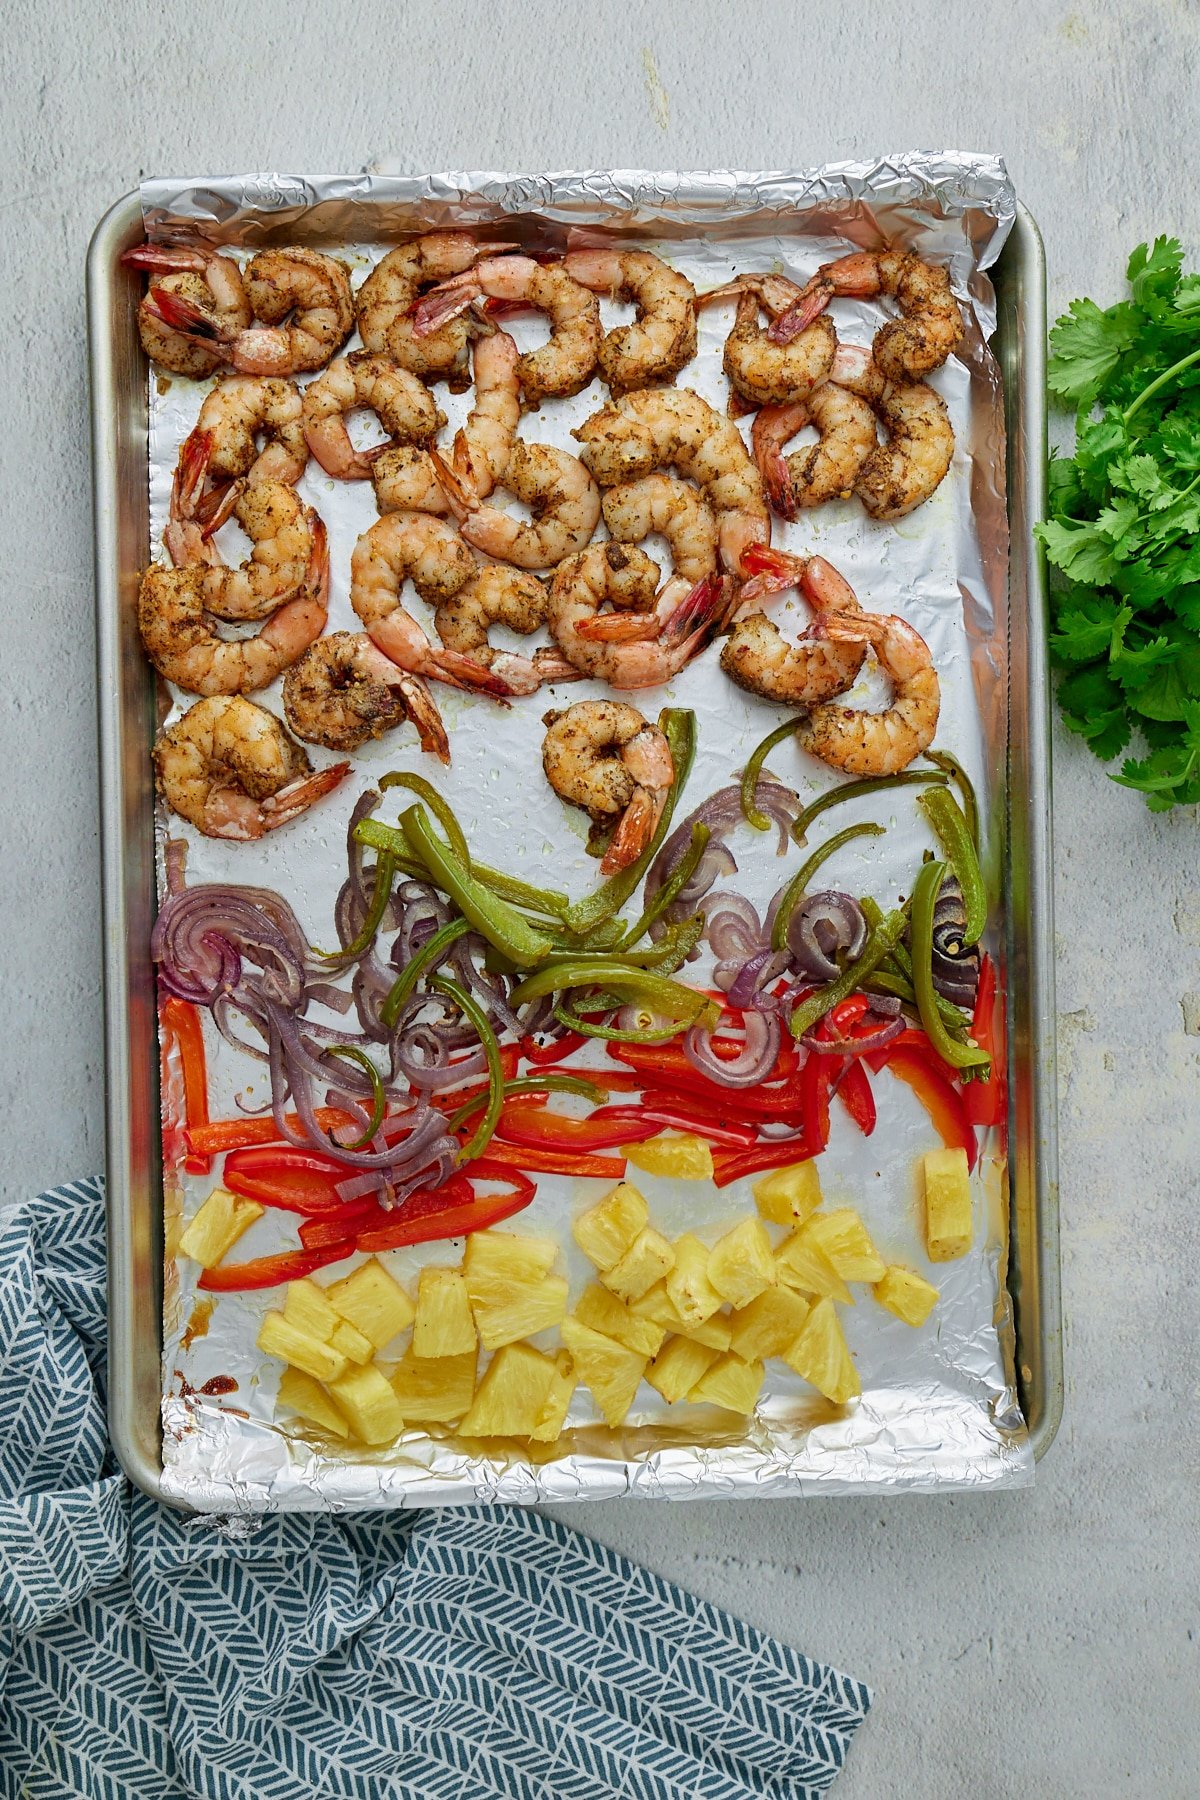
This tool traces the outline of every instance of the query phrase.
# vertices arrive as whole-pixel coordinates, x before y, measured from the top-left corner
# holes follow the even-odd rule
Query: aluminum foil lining
[[[968,1257],[930,1270],[921,1247],[914,1168],[931,1139],[929,1122],[907,1087],[883,1073],[875,1080],[879,1129],[865,1140],[835,1104],[832,1142],[819,1163],[827,1205],[857,1205],[885,1257],[928,1272],[943,1295],[927,1327],[915,1332],[877,1307],[865,1289],[841,1315],[865,1392],[849,1410],[832,1406],[772,1361],[756,1418],[747,1423],[707,1407],[667,1407],[644,1385],[622,1431],[609,1433],[580,1389],[559,1445],[537,1459],[510,1445],[487,1454],[414,1430],[388,1451],[333,1454],[272,1417],[279,1370],[253,1347],[270,1295],[199,1296],[195,1265],[169,1252],[216,1177],[168,1176],[164,1326],[164,1491],[203,1511],[350,1509],[491,1501],[558,1502],[623,1494],[676,1499],[992,1488],[1027,1484],[1034,1468],[1015,1392],[1010,1301],[1005,1286],[1008,1187],[998,1134],[984,1138],[976,1180],[976,1243]],[[910,153],[801,173],[650,173],[362,175],[316,181],[276,175],[144,184],[146,229],[158,239],[199,232],[247,252],[266,242],[310,241],[346,258],[356,286],[398,235],[445,225],[498,226],[504,237],[551,248],[622,233],[661,253],[705,290],[746,269],[776,268],[801,279],[844,250],[899,240],[948,265],[968,323],[960,353],[932,379],[949,407],[958,442],[951,474],[928,504],[894,526],[873,524],[856,501],[834,503],[772,533],[783,549],[819,551],[843,570],[871,609],[904,613],[928,639],[943,683],[938,741],[967,765],[982,797],[994,907],[991,950],[1003,960],[1001,901],[1006,733],[1007,530],[1001,378],[987,344],[996,320],[988,275],[1015,213],[1013,190],[996,157]],[[540,775],[541,713],[568,690],[499,710],[441,689],[438,696],[453,743],[454,768],[433,771],[483,858],[578,894],[596,881],[583,818],[552,796]],[[312,813],[254,846],[217,843],[164,815],[160,830],[188,841],[188,881],[231,880],[276,887],[291,899],[313,942],[325,942],[343,869],[342,836],[355,797],[390,767],[428,771],[407,727],[356,753],[354,777]],[[642,705],[687,704],[697,711],[700,748],[685,807],[726,783],[779,713],[730,685],[711,650]],[[887,902],[907,889],[929,837],[906,789],[886,800],[844,804],[837,824],[873,817],[888,833],[840,852],[827,878]],[[330,482],[313,463],[299,488],[329,528],[333,576],[329,629],[357,628],[347,595],[350,549],[377,514],[369,484]],[[210,384],[150,379],[151,554],[158,554],[176,453]],[[670,1236],[689,1228],[712,1240],[754,1206],[748,1181],[723,1190],[638,1175],[656,1224]],[[596,1184],[542,1176],[536,1201],[512,1226],[557,1235],[575,1297],[591,1271],[569,1238],[569,1217],[604,1191]],[[731,840],[740,870],[727,882],[761,909],[797,863],[746,830]],[[265,1102],[261,1071],[209,1037],[212,1116]],[[719,361],[732,313],[718,306],[702,312],[698,355],[680,379],[722,407],[728,392]],[[569,432],[608,398],[598,381],[573,400],[546,404],[522,423],[522,435],[574,448]],[[807,800],[833,783],[832,772],[787,746],[769,765]],[[239,1244],[238,1255],[265,1255],[295,1241],[286,1215],[268,1213]],[[835,318],[845,341],[868,343],[881,318],[878,305],[838,302]],[[392,1271],[411,1288],[423,1263],[458,1261],[459,1243],[390,1254]],[[804,625],[803,608],[786,596],[774,613],[784,631]],[[437,390],[453,433],[470,401]],[[510,323],[522,350],[545,334],[538,320]],[[257,698],[281,713],[278,685]],[[569,700],[607,691],[580,682]]]

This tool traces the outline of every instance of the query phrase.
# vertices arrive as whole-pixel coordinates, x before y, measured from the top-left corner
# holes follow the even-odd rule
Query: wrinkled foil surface
[[[164,1491],[203,1511],[351,1509],[492,1501],[559,1502],[623,1494],[670,1499],[996,1488],[1028,1484],[1034,1468],[1014,1389],[1011,1306],[1005,1286],[1008,1184],[999,1134],[985,1135],[975,1179],[975,1245],[964,1259],[932,1268],[923,1256],[915,1162],[935,1141],[927,1117],[904,1084],[884,1073],[873,1079],[880,1123],[865,1140],[835,1101],[831,1142],[819,1165],[827,1206],[857,1206],[884,1257],[924,1271],[942,1291],[928,1325],[916,1332],[878,1307],[862,1286],[840,1316],[864,1386],[861,1401],[835,1408],[774,1360],[754,1419],[664,1402],[644,1384],[621,1431],[605,1430],[585,1390],[577,1391],[563,1439],[535,1460],[514,1446],[483,1456],[414,1429],[387,1451],[335,1453],[272,1421],[279,1368],[254,1349],[261,1315],[279,1294],[199,1296],[196,1265],[171,1250],[218,1176],[167,1175],[163,1377]],[[800,280],[843,251],[900,241],[949,266],[968,326],[958,355],[931,379],[951,410],[958,444],[951,472],[931,501],[897,524],[875,525],[852,499],[773,526],[774,544],[828,556],[873,611],[901,611],[928,639],[942,682],[938,744],[963,760],[981,793],[993,904],[989,947],[1000,960],[1006,730],[1007,538],[1002,390],[988,341],[996,322],[988,274],[1014,217],[1014,196],[1002,162],[990,156],[917,153],[796,172],[363,175],[315,180],[272,174],[207,181],[148,181],[141,190],[148,235],[163,240],[197,233],[248,252],[265,243],[315,243],[346,258],[356,287],[392,242],[417,230],[460,225],[551,250],[621,235],[660,252],[704,290],[748,269],[778,269]],[[232,881],[275,887],[290,899],[314,944],[330,940],[333,899],[343,878],[345,824],[356,796],[391,767],[432,772],[483,858],[578,895],[596,882],[596,864],[584,854],[585,819],[552,796],[540,773],[541,712],[608,691],[586,682],[500,709],[438,689],[453,748],[452,770],[422,759],[408,726],[355,753],[353,776],[317,809],[255,845],[222,844],[163,814],[159,831],[188,841],[187,881]],[[712,648],[665,688],[642,696],[643,711],[668,703],[696,709],[700,747],[681,813],[730,780],[780,713],[729,683]],[[906,891],[930,838],[908,790],[841,806],[832,829],[866,818],[888,827],[885,837],[852,843],[827,865],[821,880],[890,902]],[[333,483],[312,463],[299,488],[329,527],[333,577],[329,630],[358,628],[347,598],[350,549],[377,514],[369,483]],[[748,1180],[723,1190],[631,1171],[660,1230],[714,1238],[754,1209]],[[176,453],[210,384],[150,379],[151,554],[159,555]],[[604,1191],[600,1184],[540,1176],[536,1201],[510,1227],[557,1235],[575,1299],[592,1272],[570,1238],[569,1219]],[[720,885],[749,896],[761,912],[800,856],[742,828],[730,840],[740,869]],[[260,1068],[209,1035],[211,1114],[216,1118],[268,1100]],[[731,307],[702,311],[699,355],[678,378],[722,408],[728,393],[720,363]],[[574,448],[569,432],[608,398],[598,379],[579,396],[525,417],[521,435]],[[834,783],[833,773],[787,744],[768,763],[806,801]],[[268,1212],[237,1245],[236,1258],[267,1254],[295,1243],[288,1215]],[[432,1244],[384,1258],[410,1290],[423,1264],[457,1262],[461,1244]],[[872,302],[837,302],[834,314],[843,341],[868,343],[882,316]],[[545,336],[540,321],[518,317],[509,324],[522,350]],[[773,610],[785,633],[807,622],[793,595]],[[452,434],[470,401],[437,389]],[[868,678],[859,686],[869,705],[886,704],[886,687]],[[279,684],[255,697],[280,714]],[[171,718],[189,704],[163,689]],[[606,325],[631,315],[602,303]]]

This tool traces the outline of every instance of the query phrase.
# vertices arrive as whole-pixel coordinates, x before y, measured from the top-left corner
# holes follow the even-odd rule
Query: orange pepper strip
[[[160,1014],[164,1027],[174,1035],[179,1051],[183,1080],[185,1108],[185,1139],[188,1145],[184,1166],[189,1173],[208,1173],[211,1168],[211,1156],[197,1151],[190,1141],[191,1130],[208,1124],[208,1104],[206,1058],[201,1021],[195,1005],[174,995],[167,995],[162,1001]]]

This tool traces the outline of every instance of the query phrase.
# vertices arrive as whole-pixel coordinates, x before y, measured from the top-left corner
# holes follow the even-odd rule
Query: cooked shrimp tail
[[[586,810],[596,826],[616,825],[600,869],[605,875],[634,862],[653,836],[675,774],[670,748],[664,733],[628,703],[604,700],[579,702],[564,711],[545,714],[548,729],[543,744],[543,766],[550,785],[561,798]]]
[[[225,341],[220,324],[187,296],[161,284],[151,283],[144,304],[147,311],[169,328],[191,338],[210,342],[215,345]]]
[[[416,729],[422,751],[436,756],[448,766],[451,761],[449,739],[439,710],[427,685],[420,676],[401,671],[400,682],[409,719]]]
[[[719,618],[726,598],[726,580],[713,572],[697,582],[667,617],[659,635],[662,642],[669,645],[678,642],[698,629],[705,629]]]
[[[600,865],[600,873],[606,875],[620,871],[636,861],[652,838],[665,805],[666,791],[655,793],[638,787],[621,817]]]
[[[262,803],[261,810],[265,818],[264,830],[274,830],[296,818],[317,801],[335,789],[350,772],[351,765],[348,760],[324,767],[293,781]]]

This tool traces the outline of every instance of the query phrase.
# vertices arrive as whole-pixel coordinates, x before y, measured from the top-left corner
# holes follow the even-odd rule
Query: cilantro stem
[[[1152,381],[1136,398],[1122,415],[1122,421],[1126,426],[1137,411],[1175,376],[1184,370],[1200,361],[1200,348],[1171,366]]]

